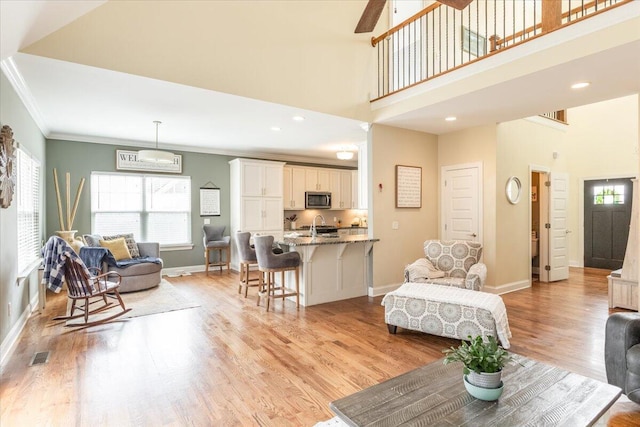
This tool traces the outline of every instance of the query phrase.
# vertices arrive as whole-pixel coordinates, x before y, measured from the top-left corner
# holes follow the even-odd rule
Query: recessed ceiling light
[[[445,120],[450,122],[452,121],[456,121],[457,119],[457,117],[453,116],[448,116],[450,117],[446,117]]]
[[[305,117],[298,115],[294,116],[291,118],[295,121],[304,121],[305,119]]]
[[[572,89],[579,89],[587,87],[590,85],[590,82],[579,82],[572,85],[571,86]]]
[[[281,129],[281,128],[276,126],[272,126],[270,129],[273,131],[280,131]]]

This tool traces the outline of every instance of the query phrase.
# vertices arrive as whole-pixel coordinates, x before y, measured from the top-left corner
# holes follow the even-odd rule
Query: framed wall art
[[[200,187],[200,217],[209,216],[221,216],[220,205],[220,188],[219,188],[211,183],[207,183],[204,187]]]
[[[421,208],[421,176],[422,168],[402,165],[396,165],[396,208]]]

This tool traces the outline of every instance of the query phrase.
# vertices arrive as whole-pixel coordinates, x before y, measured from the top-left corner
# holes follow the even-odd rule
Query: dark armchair
[[[620,387],[630,400],[640,404],[640,315],[636,313],[614,313],[607,318],[605,341],[605,362],[607,379],[610,384]]]

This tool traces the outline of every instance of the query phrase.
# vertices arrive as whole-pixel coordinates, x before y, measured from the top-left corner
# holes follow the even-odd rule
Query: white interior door
[[[442,217],[441,234],[443,240],[465,240],[482,242],[481,232],[482,228],[481,195],[481,181],[482,171],[481,164],[462,165],[443,167],[442,171],[441,194]]]
[[[567,279],[569,275],[568,262],[568,242],[567,235],[569,231],[567,228],[567,218],[569,183],[569,177],[567,173],[551,172],[550,179],[551,184],[550,188],[549,209],[550,222],[549,239],[549,281],[557,281]]]

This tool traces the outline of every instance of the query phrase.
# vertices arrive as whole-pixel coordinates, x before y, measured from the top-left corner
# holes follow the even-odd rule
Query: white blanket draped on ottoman
[[[484,292],[439,285],[418,283],[404,283],[396,290],[389,293],[383,298],[382,303],[385,308],[385,320],[387,324],[438,335],[466,340],[469,335],[496,335],[504,348],[510,348],[509,339],[511,335],[505,306],[501,297],[497,295]]]

